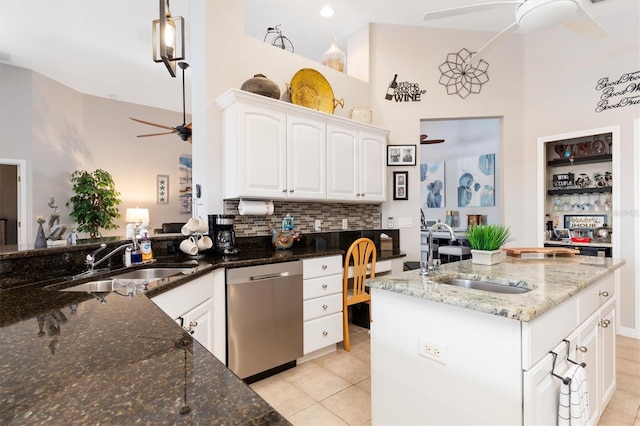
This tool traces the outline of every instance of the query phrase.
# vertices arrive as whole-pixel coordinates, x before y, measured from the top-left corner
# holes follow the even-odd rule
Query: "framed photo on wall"
[[[412,166],[416,165],[416,145],[387,145],[387,166]]]
[[[408,171],[403,171],[401,172],[393,172],[393,200],[408,200]]]

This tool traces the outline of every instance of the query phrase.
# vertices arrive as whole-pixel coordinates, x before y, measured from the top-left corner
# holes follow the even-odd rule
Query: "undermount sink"
[[[92,281],[81,284],[64,289],[60,289],[60,291],[71,292],[87,292],[96,293],[105,292],[109,292],[113,291],[113,280],[110,279],[106,280],[102,280]]]
[[[490,282],[467,279],[455,278],[438,282],[438,283],[474,289],[498,293],[513,294],[522,294],[531,291],[531,289],[522,287],[517,287],[503,284],[499,284]]]
[[[153,268],[148,268],[135,270],[112,276],[111,278],[116,279],[145,280],[152,281],[178,275],[186,275],[193,272],[194,268],[180,268],[158,267]]]

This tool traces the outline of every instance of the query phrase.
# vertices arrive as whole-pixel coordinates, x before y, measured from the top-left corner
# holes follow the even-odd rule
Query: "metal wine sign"
[[[397,102],[402,102],[421,101],[421,95],[427,92],[421,89],[420,88],[418,83],[404,82],[398,82],[397,79],[398,75],[396,74],[390,83],[385,94],[385,99],[390,101],[394,100]]]

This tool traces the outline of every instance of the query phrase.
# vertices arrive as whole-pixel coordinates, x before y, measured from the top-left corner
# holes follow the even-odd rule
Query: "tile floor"
[[[351,344],[351,353],[345,352],[339,344],[337,351],[299,365],[294,368],[251,385],[251,387],[294,425],[371,425],[370,372],[370,347],[368,330],[354,325],[350,328]],[[640,426],[640,340],[617,336],[617,389],[597,426]]]
[[[250,385],[254,390],[294,425],[345,425],[358,426],[371,424],[370,366],[370,349],[368,329],[350,325],[351,352],[345,352],[339,343],[337,351],[298,365],[294,368]]]

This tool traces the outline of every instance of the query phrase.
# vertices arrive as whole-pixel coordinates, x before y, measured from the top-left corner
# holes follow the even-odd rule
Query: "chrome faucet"
[[[439,264],[439,258],[438,263],[434,265],[433,252],[433,232],[439,228],[443,228],[449,232],[451,241],[455,241],[457,240],[453,230],[450,226],[444,223],[438,222],[429,228],[429,232],[428,236],[429,240],[429,249],[427,265],[428,265],[428,270],[427,274],[432,272],[437,271]]]
[[[128,243],[117,247],[99,260],[96,261],[97,254],[105,250],[107,246],[103,243],[94,251],[86,256],[85,261],[85,265],[87,265],[87,270],[72,277],[72,281],[73,280],[90,276],[94,274],[103,271],[101,270],[97,270],[94,268],[103,262],[108,259],[116,253],[128,247],[131,248],[133,245],[133,243]]]

